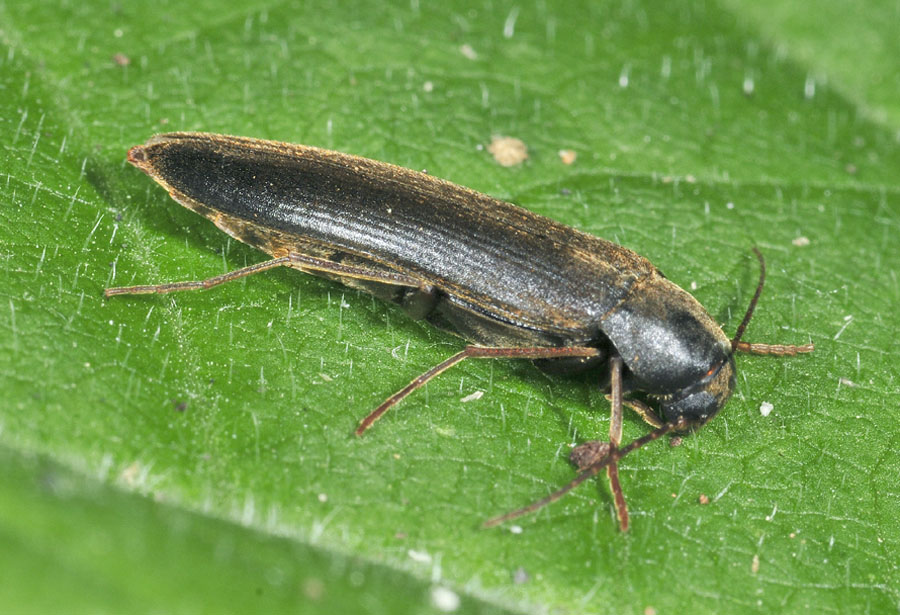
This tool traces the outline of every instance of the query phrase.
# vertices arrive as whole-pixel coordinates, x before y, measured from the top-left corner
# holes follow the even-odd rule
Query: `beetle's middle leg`
[[[392,395],[362,420],[355,431],[356,436],[361,435],[388,410],[414,391],[422,386],[435,377],[467,358],[483,358],[536,359],[550,359],[568,357],[595,357],[601,354],[599,349],[591,347],[490,347],[467,346],[464,350],[433,367],[416,378],[405,387]]]

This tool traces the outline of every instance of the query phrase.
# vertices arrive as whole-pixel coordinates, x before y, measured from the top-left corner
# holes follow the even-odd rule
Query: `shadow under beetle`
[[[528,358],[547,373],[571,373],[594,370],[609,389],[612,409],[608,442],[586,442],[572,451],[580,473],[564,487],[526,507],[486,521],[486,528],[542,508],[606,468],[621,529],[630,524],[616,464],[627,454],[667,434],[700,428],[724,406],[735,388],[735,351],[788,355],[813,351],[813,346],[752,345],[740,340],[762,291],[766,268],[759,251],[760,283],[734,339],[729,339],[698,302],[637,253],[502,201],[428,175],[381,162],[307,146],[204,133],[171,133],[156,136],[129,151],[127,160],[163,186],[177,202],[211,220],[223,232],[272,256],[270,260],[205,280],[107,289],[105,295],[157,293],[207,288],[281,265],[331,279],[400,305],[410,316],[454,333],[474,344],[417,377],[364,418],[355,432],[359,436],[392,406],[434,377],[467,358]],[[655,430],[621,447],[623,406],[633,408]],[[656,409],[632,396],[638,393],[657,404]]]

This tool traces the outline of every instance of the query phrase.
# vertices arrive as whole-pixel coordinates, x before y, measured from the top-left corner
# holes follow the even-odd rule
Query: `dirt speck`
[[[480,390],[477,390],[472,393],[462,398],[461,402],[465,403],[477,400],[481,398],[484,394],[484,392]]]
[[[513,584],[520,585],[525,583],[530,580],[530,576],[524,568],[520,566],[513,573]]]
[[[120,479],[129,487],[135,487],[140,481],[140,476],[143,470],[142,466],[136,461],[135,461],[123,470],[120,475]]]
[[[318,578],[311,577],[305,580],[302,585],[302,590],[305,596],[311,600],[315,601],[321,599],[325,590],[324,583]]]
[[[409,558],[418,563],[425,564],[429,564],[433,561],[431,555],[426,552],[422,551],[418,551],[410,548],[407,552]]]
[[[513,137],[499,136],[493,136],[491,144],[488,146],[488,150],[500,165],[506,167],[510,167],[518,165],[528,158],[528,152],[526,144],[521,140]]]
[[[439,586],[432,588],[431,595],[431,601],[433,606],[438,610],[444,612],[453,612],[457,610],[461,604],[461,600],[458,594],[449,588]]]
[[[470,60],[475,60],[478,58],[478,54],[471,45],[467,44],[460,45],[460,53],[466,58]]]
[[[574,163],[577,158],[577,153],[575,150],[567,149],[563,149],[558,152],[560,158],[564,165],[570,165]]]

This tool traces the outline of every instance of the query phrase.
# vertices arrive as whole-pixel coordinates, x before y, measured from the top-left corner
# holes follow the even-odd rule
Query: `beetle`
[[[562,489],[529,506],[485,522],[489,527],[552,502],[606,468],[621,529],[628,530],[628,514],[616,463],[628,453],[663,435],[700,428],[720,411],[735,389],[735,351],[782,355],[811,351],[814,347],[750,344],[740,341],[762,289],[766,267],[758,250],[761,274],[754,298],[734,338],[730,340],[696,299],[668,279],[645,258],[624,247],[561,224],[517,206],[419,172],[347,154],[307,146],[217,134],[180,132],[157,135],[128,151],[127,160],[164,187],[177,202],[208,219],[227,234],[270,255],[272,259],[205,280],[106,289],[105,297],[209,288],[245,276],[284,266],[337,281],[398,305],[411,316],[458,335],[473,344],[413,380],[366,416],[354,433],[361,435],[392,406],[434,377],[466,358],[528,358],[547,373],[568,374],[594,371],[611,396],[610,440],[585,443],[574,452],[581,473]],[[621,448],[623,406],[632,408],[655,430]],[[656,403],[656,409],[637,396]]]

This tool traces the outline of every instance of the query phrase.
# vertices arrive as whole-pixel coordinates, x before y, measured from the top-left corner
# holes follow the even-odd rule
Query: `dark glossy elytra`
[[[627,530],[628,516],[617,473],[617,461],[631,451],[663,435],[702,426],[724,406],[735,387],[735,350],[785,355],[811,351],[813,346],[750,345],[739,341],[762,289],[764,266],[755,298],[734,340],[729,339],[694,298],[669,280],[646,259],[626,248],[576,230],[516,206],[427,175],[385,163],[307,146],[203,133],[172,133],[157,136],[129,151],[128,160],[168,190],[175,201],[204,216],[229,235],[272,255],[272,260],[206,280],[108,289],[106,295],[168,292],[209,287],[281,265],[331,279],[400,305],[410,315],[456,334],[474,344],[418,377],[364,418],[356,432],[359,436],[380,416],[416,388],[466,358],[526,358],[550,374],[594,370],[611,391],[612,411],[609,442],[593,448],[594,456],[571,484],[532,506],[489,521],[490,525],[545,505],[606,467],[621,527]],[[657,429],[621,448],[622,408],[627,404]],[[636,393],[656,403],[656,409],[634,397]]]

